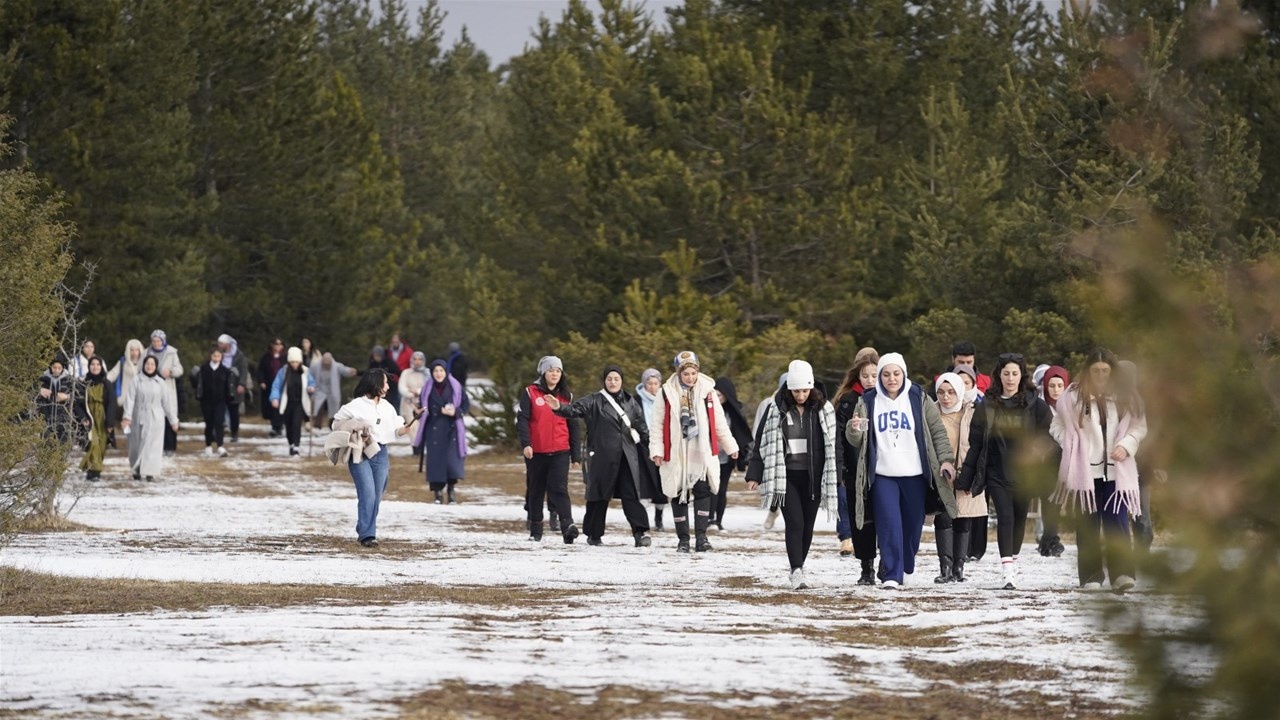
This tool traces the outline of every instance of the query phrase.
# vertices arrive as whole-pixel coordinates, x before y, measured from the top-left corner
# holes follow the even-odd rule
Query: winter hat
[[[601,378],[602,386],[606,376],[612,372],[616,372],[620,378],[624,378],[622,370],[618,365],[611,364],[605,367],[602,373]]]
[[[964,406],[966,399],[966,390],[962,378],[954,372],[947,372],[939,375],[935,382],[935,392],[944,383],[949,384],[958,396],[958,402],[949,410],[939,402],[937,406],[940,411],[944,414],[951,414],[958,411]]]
[[[882,394],[887,394],[882,384],[881,377],[884,370],[887,366],[895,365],[901,368],[903,376],[903,385],[899,392],[900,393],[906,392],[911,386],[911,382],[909,378],[907,366],[902,355],[898,353],[888,353],[882,356],[877,366],[876,379],[877,391]]]
[[[217,341],[218,343],[223,344],[230,345],[234,343],[234,339],[228,334],[225,333],[218,336]]]
[[[786,384],[789,390],[797,390],[812,389],[814,386],[814,374],[811,364],[803,360],[792,360],[789,365]]]
[[[700,369],[700,363],[697,355],[692,351],[685,350],[676,355],[673,361],[673,365],[678,372],[689,366]]]
[[[303,355],[302,350],[298,347],[294,346],[289,348],[287,352],[286,361],[290,363],[296,362],[301,363],[303,360]]]
[[[371,355],[380,355],[384,357],[386,356],[386,352],[384,347],[380,345],[374,345],[371,351]]]
[[[977,379],[977,374],[973,366],[965,364],[954,366],[952,373],[958,375],[968,375],[974,384],[973,388],[965,394],[964,399],[967,402],[971,402],[977,399],[981,394],[976,385]],[[963,377],[961,379],[963,384]]]
[[[461,348],[459,342],[451,342],[448,346],[449,353],[460,352]]]
[[[654,368],[646,368],[641,375],[641,383],[642,385],[651,377],[657,378],[660,382],[662,378],[660,371]]]
[[[1048,383],[1052,378],[1057,377],[1062,379],[1064,384],[1064,388],[1070,385],[1070,376],[1068,371],[1060,366],[1054,365],[1048,367],[1043,376],[1043,386],[1047,388]],[[1051,400],[1046,391],[1043,398],[1050,407],[1056,407],[1056,400]]]
[[[539,376],[545,375],[550,369],[560,369],[563,373],[563,363],[559,357],[550,355],[542,357],[538,362],[537,371]]]

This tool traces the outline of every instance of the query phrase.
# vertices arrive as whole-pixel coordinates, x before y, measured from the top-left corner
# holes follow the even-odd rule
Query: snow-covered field
[[[1120,599],[1076,591],[1073,546],[1062,559],[1040,559],[1031,543],[1023,556],[1025,590],[1000,592],[998,560],[970,564],[967,584],[938,586],[929,533],[916,575],[898,592],[855,586],[857,562],[838,558],[832,523],[822,518],[807,568],[817,587],[797,594],[788,590],[781,520],[773,532],[761,529],[762,514],[736,476],[725,527],[708,555],[677,556],[673,532],[656,534],[653,548],[635,549],[618,508],[612,508],[604,547],[566,546],[551,534],[540,545],[525,538],[516,458],[475,455],[458,506],[428,504],[407,446],[395,448],[391,491],[380,512],[378,551],[354,543],[354,494],[347,474],[319,457],[288,458],[283,442],[246,431],[228,459],[203,458],[191,428],[166,477],[154,483],[133,482],[120,453],[110,453],[103,483],[71,482],[73,492],[84,492],[70,517],[90,530],[18,535],[0,554],[0,566],[70,577],[333,587],[336,599],[268,606],[207,606],[197,610],[15,616],[7,608],[0,620],[0,712],[28,717],[394,717],[405,712],[404,699],[453,681],[492,694],[521,684],[569,692],[589,704],[604,688],[623,687],[698,706],[800,716],[789,703],[858,703],[860,698],[908,698],[922,707],[939,694],[971,695],[990,707],[992,717],[1092,717],[1131,709],[1143,699],[1129,688],[1127,663],[1101,627],[1099,602],[1144,603],[1176,622],[1176,611],[1160,596],[1142,592]],[[422,600],[370,603],[343,601],[339,589],[399,587],[449,590]],[[630,717],[680,717],[690,705],[675,705]],[[581,513],[581,483],[576,481],[576,515]]]

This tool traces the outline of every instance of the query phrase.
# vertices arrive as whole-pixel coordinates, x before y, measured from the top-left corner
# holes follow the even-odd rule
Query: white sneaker
[[[229,454],[225,447],[219,447],[217,453],[218,457],[225,457]]]
[[[1102,584],[1098,582],[1088,582],[1081,586],[1081,589],[1088,592],[1097,592],[1102,590]]]
[[[770,510],[763,524],[764,530],[772,530],[780,514],[778,510]]]
[[[798,590],[807,589],[808,586],[803,568],[792,569],[790,576],[790,581],[792,590]]]
[[[1017,580],[1015,563],[1010,561],[1002,561],[1002,575],[1004,582],[1002,590],[1015,590]]]
[[[211,457],[216,453],[212,447],[213,446],[207,446],[204,452],[205,456]]]
[[[882,588],[888,589],[897,590],[901,588],[901,584],[894,580],[885,580],[882,584]]]
[[[1122,594],[1134,588],[1137,585],[1135,579],[1129,576],[1120,576],[1113,584],[1113,591],[1118,594]]]

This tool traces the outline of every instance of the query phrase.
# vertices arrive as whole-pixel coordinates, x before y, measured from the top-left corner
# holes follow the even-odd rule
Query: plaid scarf
[[[775,402],[771,402],[765,416],[761,442],[760,456],[764,465],[760,490],[762,508],[781,507],[785,505],[787,482],[785,451],[785,441],[781,427],[782,413]],[[834,410],[829,402],[824,402],[818,417],[823,436],[824,462],[821,480],[820,508],[826,510],[830,519],[838,507],[835,430],[835,419]]]

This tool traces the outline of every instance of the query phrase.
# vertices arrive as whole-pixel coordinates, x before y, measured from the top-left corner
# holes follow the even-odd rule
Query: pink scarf
[[[1080,425],[1079,388],[1072,385],[1059,398],[1055,407],[1063,426],[1062,453],[1057,487],[1050,500],[1061,505],[1065,510],[1069,504],[1075,504],[1081,511],[1091,514],[1097,513],[1093,472],[1090,468],[1088,441],[1083,435]],[[1115,464],[1115,477],[1116,489],[1104,509],[1126,510],[1130,516],[1136,516],[1140,511],[1139,477],[1135,458],[1131,455],[1124,460]],[[1122,438],[1129,434],[1133,414],[1127,414],[1117,422],[1116,437]]]
[[[458,411],[454,418],[456,433],[456,441],[458,457],[467,457],[467,438],[464,417],[461,411],[461,404],[463,391],[460,383],[451,376],[447,376],[448,387],[452,390],[451,402]],[[420,392],[419,403],[421,407],[425,408],[429,407],[429,395],[433,390],[434,380],[429,378]],[[423,445],[427,420],[422,420],[419,425],[415,438],[414,445]]]

